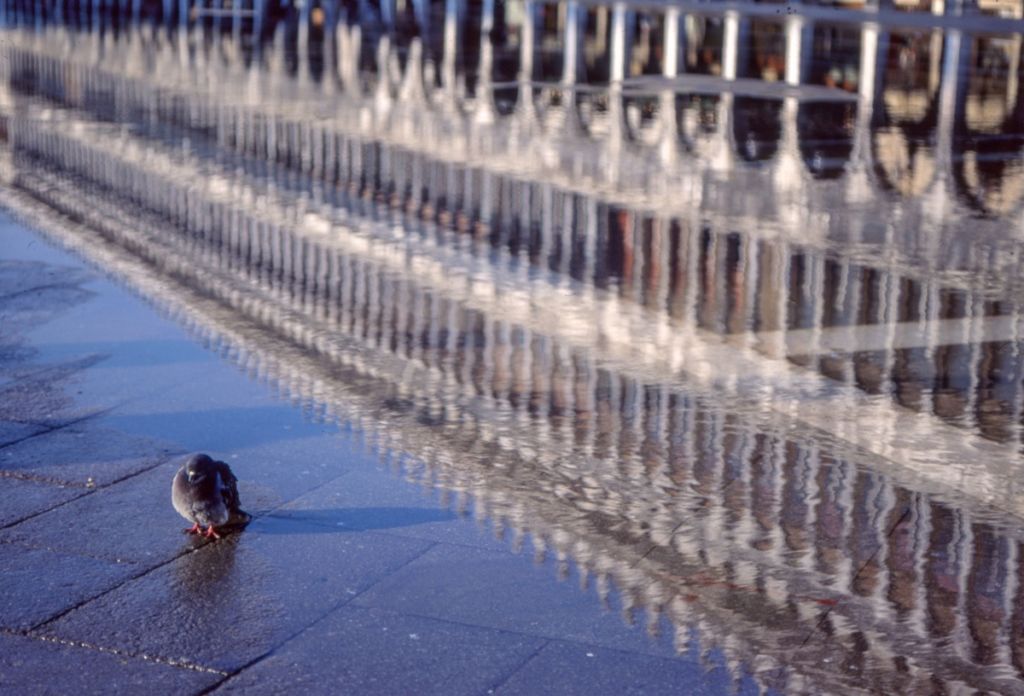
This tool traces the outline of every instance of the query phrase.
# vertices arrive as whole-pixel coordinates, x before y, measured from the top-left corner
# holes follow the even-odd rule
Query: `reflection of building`
[[[193,151],[109,124],[49,113],[25,104],[12,121],[18,187],[102,232],[76,243],[211,339],[242,366],[272,380],[326,416],[353,421],[383,447],[412,455],[410,474],[474,499],[480,511],[518,535],[530,534],[557,559],[576,562],[603,595],[613,583],[628,610],[645,609],[652,629],[666,618],[685,646],[691,628],[705,647],[721,647],[734,670],[751,669],[762,682],[779,686],[785,664],[791,690],[833,690],[852,685],[894,694],[935,687],[1012,691],[1023,672],[1019,536],[970,503],[908,486],[787,424],[766,424],[722,394],[644,378],[641,364],[611,368],[601,344],[545,324],[543,305],[508,301],[514,289],[554,303],[558,288],[536,278],[470,272],[482,259],[471,249],[446,254],[443,233],[430,226],[396,238],[387,223],[350,213],[344,233],[314,208],[285,165],[259,166],[234,157],[216,164]],[[738,239],[644,223],[652,253],[674,236],[691,249],[716,245],[689,291],[663,285],[663,269],[643,272],[639,300],[737,283],[726,262],[742,255]],[[747,301],[743,292],[728,291],[717,304],[697,306],[707,321],[723,320]],[[616,306],[614,298],[579,299],[595,317]],[[575,320],[568,312],[560,317],[570,330]],[[823,659],[842,667],[822,670]]]
[[[956,28],[899,31],[883,24],[833,31],[813,14],[775,24],[770,16],[641,16],[618,8],[514,4],[467,9],[454,3],[383,6],[377,26],[345,24],[336,31],[283,33],[257,60],[224,36],[9,31],[1,48],[14,103],[7,105],[17,187],[96,226],[164,274],[128,275],[163,301],[180,306],[255,368],[317,406],[355,420],[389,446],[416,454],[446,488],[472,495],[490,515],[586,568],[605,590],[609,578],[637,605],[714,641],[767,679],[782,660],[798,675],[841,689],[847,673],[885,693],[912,692],[934,677],[950,689],[1011,690],[1024,668],[1019,530],[994,522],[989,505],[1024,515],[1018,491],[1023,405],[1020,310],[1019,140],[1014,40],[976,39]],[[314,70],[311,46],[334,41],[339,64]],[[74,111],[40,108],[18,90],[43,94]],[[981,213],[964,236],[958,199]],[[817,627],[835,639],[795,651]],[[848,671],[820,672],[821,657],[838,660]],[[480,50],[458,52],[460,35]],[[831,433],[823,442],[806,425]]]
[[[314,190],[379,200],[467,231],[520,259],[601,289],[613,288],[681,327],[721,335],[760,331],[753,347],[869,393],[890,394],[899,405],[972,427],[989,439],[1020,442],[1023,407],[1016,348],[1021,230],[999,219],[971,221],[973,234],[964,236],[955,201],[1012,219],[1024,187],[1021,133],[1013,130],[1022,104],[1016,85],[1021,42],[930,31],[886,32],[864,28],[858,74],[860,100],[822,103],[736,94],[648,98],[625,88],[583,93],[561,92],[579,73],[562,64],[556,90],[542,108],[538,88],[514,88],[535,101],[496,119],[481,77],[474,99],[442,97],[447,87],[421,79],[428,72],[413,40],[403,61],[383,43],[371,64],[392,66],[381,76],[349,69],[348,56],[367,55],[354,28],[337,31],[342,94],[328,97],[297,60],[295,82],[286,79],[282,49],[268,54],[269,71],[247,70],[226,44],[202,58],[210,75],[197,89],[188,86],[188,45],[145,33],[124,41],[56,32],[51,38],[11,37],[12,79],[32,83],[68,104],[131,114],[154,105],[156,117],[208,133],[221,147],[283,162],[319,182]],[[89,56],[103,56],[138,73],[111,73]],[[647,24],[645,40],[670,34],[665,19]],[[162,80],[146,89],[142,64],[152,65]],[[300,95],[318,119],[286,106]],[[520,33],[519,53],[529,53],[528,41],[540,33]],[[612,12],[606,31],[630,24]],[[544,16],[554,27],[576,10]],[[825,34],[800,30],[819,44]],[[589,22],[601,13],[577,14]],[[692,217],[698,206],[707,222]],[[61,84],[44,75],[65,75]]]

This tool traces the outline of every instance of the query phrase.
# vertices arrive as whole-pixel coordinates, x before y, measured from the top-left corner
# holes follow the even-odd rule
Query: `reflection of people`
[[[832,66],[826,73],[824,80],[825,85],[829,87],[839,88],[851,92],[855,92],[858,87],[859,78],[858,67],[852,64]]]

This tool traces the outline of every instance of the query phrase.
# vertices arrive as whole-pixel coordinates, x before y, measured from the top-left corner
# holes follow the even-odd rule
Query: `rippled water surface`
[[[765,3],[722,13],[712,6],[643,10],[625,4],[452,2],[328,4],[235,19],[146,3],[84,15],[71,4],[9,16],[0,45],[0,168],[11,193],[80,223],[68,241],[175,315],[237,363],[304,402],[317,417],[353,422],[406,464],[406,474],[464,495],[515,539],[528,533],[599,588],[617,587],[653,630],[670,628],[683,646],[694,631],[765,685],[817,693],[861,688],[882,692],[1024,692],[1023,479],[1024,108],[1020,14],[955,17],[885,11],[874,15],[813,5],[798,13]]]

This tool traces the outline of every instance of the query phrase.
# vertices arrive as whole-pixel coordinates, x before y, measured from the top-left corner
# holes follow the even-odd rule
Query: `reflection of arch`
[[[782,134],[782,124],[781,120],[782,106],[781,101],[744,97],[736,97],[733,107],[732,127],[738,155],[746,161],[766,161],[775,157]]]
[[[953,141],[953,177],[958,197],[970,208],[987,215],[1005,215],[1015,212],[1024,200],[1024,100],[1014,93],[1015,100],[1009,110],[1001,108],[990,116],[1006,115],[995,124],[991,120],[973,121],[965,114],[962,135]],[[991,94],[986,88],[979,89],[971,83],[969,92]],[[968,94],[966,111],[973,95]],[[1008,101],[1007,96],[1000,96],[1004,104]]]
[[[934,180],[938,167],[935,147],[939,110],[939,63],[942,53],[941,35],[933,34],[909,34],[891,37],[880,87],[882,106],[874,114],[871,138],[872,160],[879,185],[905,196],[919,195],[925,192]]]
[[[623,98],[624,113],[627,131],[631,139],[642,142],[655,147],[662,138],[662,131],[660,127],[659,111],[662,103],[659,95],[645,95],[643,96],[627,96]]]
[[[610,109],[608,92],[577,91],[575,97],[573,107],[575,111],[575,115],[583,131],[594,136],[602,136],[608,133],[610,126]]]
[[[1019,136],[1008,143],[990,139],[979,140],[957,153],[954,163],[954,179],[959,197],[970,207],[984,214],[1005,215],[1013,213],[1024,200],[1024,158],[1020,157],[1024,141]]]
[[[896,128],[876,129],[872,137],[872,148],[875,170],[880,184],[905,196],[914,196],[924,193],[934,179],[937,169],[935,153],[933,148],[928,142],[909,137],[904,130]]]
[[[816,178],[834,179],[842,175],[852,154],[854,129],[856,114],[854,103],[800,103],[797,114],[797,128],[799,147],[802,157],[810,172]]]

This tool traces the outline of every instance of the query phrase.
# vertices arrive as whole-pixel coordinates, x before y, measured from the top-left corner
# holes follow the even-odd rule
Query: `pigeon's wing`
[[[222,485],[221,492],[225,504],[230,512],[235,513],[241,512],[240,507],[240,500],[237,485],[237,479],[227,464],[220,461],[215,461],[214,463]]]
[[[177,512],[190,521],[195,522],[192,512],[191,507],[190,495],[186,480],[184,466],[176,474],[172,482],[172,504]]]

